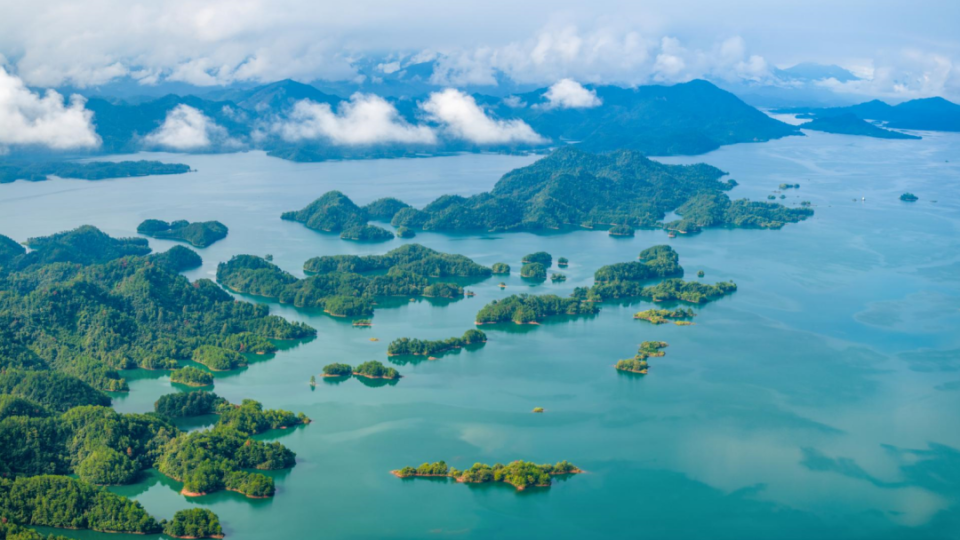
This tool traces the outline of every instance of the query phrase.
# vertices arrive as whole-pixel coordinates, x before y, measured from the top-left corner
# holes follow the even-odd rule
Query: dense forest
[[[509,484],[520,490],[535,486],[542,487],[547,487],[552,484],[551,476],[582,473],[580,469],[566,461],[562,461],[555,464],[538,465],[531,462],[515,461],[505,465],[498,463],[492,466],[477,463],[468,469],[462,471],[448,466],[445,462],[441,461],[431,464],[426,462],[418,467],[407,467],[391,472],[399,478],[432,477],[451,477],[462,483],[488,483],[501,482]]]
[[[470,329],[465,332],[462,337],[454,337],[443,340],[425,340],[406,338],[399,338],[390,343],[387,351],[389,356],[412,355],[432,356],[471,345],[484,344],[487,340],[486,334],[476,329]]]
[[[234,291],[271,298],[299,307],[322,309],[334,316],[368,316],[372,314],[375,298],[388,296],[460,298],[464,295],[463,287],[450,283],[432,282],[433,278],[456,276],[471,277],[485,277],[491,274],[490,269],[475,263],[464,256],[440,253],[416,244],[408,244],[382,255],[361,256],[351,255],[324,256],[308,260],[304,266],[306,272],[313,274],[304,279],[299,279],[262,258],[250,255],[238,255],[218,266],[217,278],[220,283]],[[367,272],[383,271],[374,275],[363,275]]]
[[[46,180],[51,176],[75,179],[95,180],[153,175],[183,174],[190,171],[190,166],[182,164],[169,164],[156,161],[91,162],[86,163],[67,161],[40,161],[26,162],[13,161],[9,162],[0,162],[0,184],[13,182],[17,180],[36,181]]]
[[[510,296],[500,300],[494,300],[482,308],[478,313],[476,319],[477,324],[512,322],[518,324],[529,324],[539,322],[550,316],[561,315],[586,315],[598,313],[599,309],[595,304],[576,298],[564,298],[554,295],[538,295],[522,294]]]
[[[183,241],[199,248],[204,248],[226,237],[228,233],[228,228],[218,221],[196,222],[181,220],[170,222],[154,219],[147,219],[137,227],[137,233],[156,238]]]
[[[345,240],[365,242],[382,242],[391,240],[395,237],[394,233],[375,225],[366,224],[362,225],[355,225],[343,230],[340,235],[340,238]]]

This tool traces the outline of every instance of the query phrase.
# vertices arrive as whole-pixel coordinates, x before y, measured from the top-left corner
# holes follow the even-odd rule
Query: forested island
[[[677,324],[690,324],[688,321],[697,315],[692,309],[677,308],[673,310],[650,309],[639,312],[634,315],[634,319],[647,321],[657,325],[666,323],[672,320]]]
[[[401,376],[398,371],[394,368],[384,366],[380,361],[369,361],[360,364],[353,370],[352,375],[359,377],[363,377],[373,379],[389,379],[387,380],[399,379]]]
[[[63,178],[91,180],[96,180],[154,175],[184,174],[190,171],[190,166],[183,164],[171,164],[154,161],[90,162],[52,161],[9,161],[0,163],[0,184],[13,182],[17,180],[34,181],[45,181],[51,176]]]
[[[218,221],[198,222],[191,222],[184,220],[170,222],[154,219],[147,219],[137,227],[137,233],[156,238],[183,241],[199,248],[204,248],[226,237],[228,233],[228,228]]]
[[[730,199],[725,193],[736,185],[735,181],[720,182],[725,173],[708,165],[666,165],[649,159],[637,152],[621,151],[598,155],[565,146],[531,165],[511,171],[502,177],[491,192],[468,197],[444,195],[419,210],[402,203],[361,208],[339,191],[329,192],[301,210],[283,213],[282,219],[298,221],[315,230],[334,232],[365,224],[369,219],[390,219],[393,226],[417,230],[452,231],[504,231],[612,227],[619,233],[629,228],[666,228],[692,234],[707,227],[777,228],[806,219],[814,213],[810,208],[788,208],[775,203]],[[676,212],[682,219],[667,224],[661,223],[667,212]]]
[[[629,225],[623,224],[618,224],[620,225],[615,225],[609,229],[608,234],[613,237],[635,237],[635,229]]]
[[[524,263],[521,268],[521,277],[532,280],[537,280],[541,281],[546,279],[547,275],[546,269],[544,265],[538,262]]]
[[[823,116],[800,125],[800,128],[830,133],[863,136],[886,139],[907,139],[918,140],[922,137],[882,128],[861,119],[852,113],[845,113],[834,116]]]
[[[372,315],[376,297],[400,296],[413,297],[461,298],[465,294],[462,287],[453,283],[433,282],[433,278],[456,276],[461,277],[485,277],[491,275],[491,270],[475,263],[465,256],[440,253],[416,244],[407,244],[384,255],[363,256],[345,255],[319,257],[308,260],[303,269],[312,275],[304,279],[299,279],[262,258],[251,255],[235,255],[229,262],[218,264],[217,279],[221,284],[237,292],[272,298],[298,307],[319,308],[334,316],[353,316],[366,317]],[[363,273],[386,270],[385,274],[367,275]]]
[[[431,464],[426,462],[418,467],[406,467],[390,472],[399,478],[434,477],[447,477],[455,479],[458,483],[491,483],[500,482],[512,485],[519,491],[532,487],[549,487],[552,483],[552,476],[576,474],[584,471],[564,460],[553,465],[549,464],[538,465],[531,462],[515,461],[505,465],[498,463],[492,466],[477,463],[468,469],[462,471],[448,466],[445,462],[441,461]]]
[[[487,336],[481,330],[471,329],[465,332],[461,338],[454,337],[444,340],[423,340],[407,338],[399,338],[390,343],[387,351],[389,356],[411,355],[432,356],[471,345],[479,345],[487,342]]]
[[[647,360],[650,357],[661,357],[665,354],[662,349],[668,346],[667,342],[657,341],[644,341],[640,346],[637,353],[633,358],[620,360],[614,365],[617,370],[645,375],[648,373],[649,366]]]
[[[339,238],[346,240],[366,242],[381,242],[391,240],[396,236],[393,233],[381,227],[368,224],[356,225],[343,230]]]
[[[909,192],[905,192],[900,196],[900,200],[906,202],[915,202],[920,199],[914,194]]]
[[[172,371],[170,376],[171,382],[191,386],[208,386],[213,384],[214,380],[211,374],[195,367],[189,366]]]
[[[587,315],[596,314],[600,309],[592,303],[575,298],[565,298],[555,295],[537,295],[521,294],[510,296],[501,300],[494,300],[482,308],[478,313],[476,319],[476,324],[488,324],[510,322],[517,324],[536,324],[548,317],[559,315]]]

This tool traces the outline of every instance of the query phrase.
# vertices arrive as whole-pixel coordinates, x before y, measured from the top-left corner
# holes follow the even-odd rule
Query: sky
[[[678,82],[698,77],[756,84],[772,84],[774,69],[805,61],[843,65],[865,80],[833,84],[832,91],[898,100],[935,95],[960,98],[960,3],[955,0],[881,1],[846,0],[622,1],[422,1],[197,0],[44,0],[40,1],[0,0],[0,66],[32,87],[93,87],[126,77],[148,86],[165,80],[209,87],[240,82],[270,82],[288,77],[305,82],[321,79],[350,81],[358,78],[357,62],[369,57],[385,57],[380,69],[389,72],[417,60],[436,59],[440,68],[433,81],[442,85],[490,84],[498,71],[519,82],[548,85],[567,77],[583,83],[633,84]]]

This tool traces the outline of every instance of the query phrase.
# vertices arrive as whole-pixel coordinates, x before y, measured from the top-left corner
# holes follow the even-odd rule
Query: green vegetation
[[[219,221],[197,222],[191,223],[185,220],[169,222],[153,219],[147,219],[137,227],[137,233],[157,238],[183,241],[200,248],[204,248],[226,237],[229,229]]]
[[[544,408],[542,407],[535,407],[532,411],[532,412],[537,413],[542,413],[544,412]]]
[[[339,232],[354,226],[364,225],[368,219],[367,212],[359,207],[339,191],[330,191],[300,211],[292,211],[283,213],[281,218],[302,223],[311,229],[327,232]]]
[[[213,375],[201,369],[191,366],[186,367],[175,370],[170,374],[171,382],[191,386],[208,386],[214,383]]]
[[[203,508],[193,508],[177,511],[172,520],[164,524],[163,529],[164,534],[178,538],[223,538],[223,532],[217,516],[210,510]]]
[[[645,320],[657,325],[666,323],[673,319],[675,321],[692,319],[697,314],[691,309],[678,308],[673,310],[668,310],[650,309],[636,313],[633,319]]]
[[[551,281],[554,282],[562,282],[566,281],[566,277],[564,274],[560,273],[554,273],[552,274],[551,275]]]
[[[538,263],[543,265],[544,267],[549,268],[552,264],[552,257],[549,253],[541,251],[525,255],[522,260],[522,264]]]
[[[244,399],[240,405],[235,407],[223,407],[219,408],[220,418],[217,425],[228,427],[249,435],[255,435],[273,429],[284,429],[298,425],[310,423],[310,419],[302,413],[296,414],[285,410],[273,409],[264,410],[262,404],[254,400]]]
[[[705,272],[703,270],[699,270],[697,274],[698,279],[699,278],[703,278],[705,276]]]
[[[228,401],[212,392],[192,391],[162,395],[154,405],[154,410],[159,414],[171,418],[190,417],[218,413],[222,408],[230,406]]]
[[[204,365],[210,369],[216,371],[227,371],[248,365],[245,358],[237,352],[225,348],[208,345],[203,345],[194,350],[192,359],[196,362]]]
[[[499,301],[495,300],[483,307],[477,315],[476,320],[477,324],[483,324],[507,322],[513,322],[517,324],[533,324],[550,316],[561,315],[584,315],[597,313],[599,309],[591,303],[574,298],[564,298],[554,295],[534,295],[523,294],[512,295]]]
[[[647,360],[650,357],[661,357],[666,354],[661,350],[669,345],[665,342],[659,341],[644,341],[640,346],[637,353],[634,358],[621,360],[616,363],[615,368],[620,371],[624,371],[647,375],[649,367]]]
[[[511,270],[511,266],[505,263],[499,262],[492,265],[492,273],[498,275],[502,275],[509,274]]]
[[[90,162],[86,163],[62,161],[12,163],[11,162],[0,163],[0,184],[13,182],[17,180],[36,181],[46,180],[51,176],[90,180],[95,180],[153,175],[184,174],[190,171],[190,166],[183,164],[169,164],[156,161]]]
[[[187,247],[176,245],[165,252],[152,255],[150,257],[151,262],[156,265],[165,267],[173,272],[179,272],[198,267],[202,265],[202,258],[195,252]]]
[[[354,321],[353,320],[352,326],[357,327],[369,327],[373,325],[372,320],[370,319],[358,319]]]
[[[644,359],[633,358],[629,359],[619,360],[614,367],[618,370],[642,374],[647,374],[649,367],[647,361]]]
[[[565,257],[560,257],[557,261],[558,266],[562,268],[567,267],[569,263],[569,260]]]
[[[410,206],[395,198],[388,197],[376,200],[363,207],[368,219],[372,219],[389,222],[397,213],[405,208]]]
[[[407,467],[391,472],[399,478],[428,477],[451,477],[462,483],[485,483],[502,482],[512,485],[520,491],[532,486],[545,487],[552,485],[551,477],[557,475],[575,474],[583,472],[568,462],[562,461],[554,465],[549,464],[539,465],[530,462],[514,461],[507,465],[497,464],[490,466],[485,464],[477,463],[470,468],[463,471],[448,467],[445,462],[441,461],[431,464],[425,463],[418,467]]]
[[[18,524],[32,526],[42,526],[77,529],[89,529],[97,531],[137,533],[143,534],[160,532],[160,524],[146,512],[139,503],[114,494],[81,481],[61,476],[42,475],[12,479],[0,479],[0,515]]]
[[[521,277],[523,278],[535,280],[542,280],[546,279],[547,275],[545,266],[543,264],[536,262],[523,264],[521,271]]]
[[[367,225],[355,225],[343,230],[340,236],[341,239],[354,241],[373,242],[381,242],[390,240],[395,237],[394,233],[378,226],[366,224]]]
[[[319,257],[308,260],[305,264],[305,271],[314,275],[301,280],[260,258],[250,255],[239,255],[218,266],[217,279],[225,286],[235,291],[278,299],[282,303],[292,304],[298,307],[319,308],[333,315],[366,317],[372,315],[375,298],[387,296],[461,298],[464,293],[463,288],[454,284],[430,282],[434,278],[450,276],[473,277],[485,277],[491,274],[490,268],[479,265],[461,255],[443,254],[416,244],[408,244],[382,255],[368,256],[343,255]],[[386,274],[366,275],[361,273],[386,270]]]
[[[11,522],[0,521],[0,537],[9,540],[70,540],[69,538],[59,535],[44,535],[32,529],[20,526]]]
[[[659,341],[643,341],[639,348],[638,355],[645,357],[662,357],[665,353],[661,350],[669,346],[667,342]]]
[[[323,377],[347,377],[353,375],[353,367],[347,364],[337,363],[333,363],[323,367]]]
[[[378,379],[397,379],[401,377],[396,369],[386,367],[381,363],[377,361],[368,361],[357,366],[353,372],[355,376]]]
[[[679,264],[679,255],[668,245],[659,245],[644,250],[640,253],[638,261],[603,266],[595,272],[594,278],[597,283],[604,283],[624,281],[643,281],[674,276],[683,275],[683,269]]]
[[[618,224],[620,225],[615,225],[609,229],[608,234],[615,237],[635,237],[635,229],[628,225],[622,224]]]
[[[719,282],[713,285],[706,285],[695,282],[687,282],[681,279],[669,279],[652,287],[644,287],[638,296],[649,299],[654,302],[681,301],[697,304],[706,302],[734,292],[738,289],[734,282]]]
[[[787,208],[779,204],[741,199],[732,201],[723,193],[716,192],[712,193],[699,193],[675,210],[683,219],[663,225],[667,229],[690,233],[699,232],[702,228],[717,227],[760,228],[778,229],[788,223],[796,223],[813,215],[813,210],[806,208]]]
[[[401,226],[397,228],[395,235],[399,238],[412,238],[416,236],[415,231],[404,226]]]
[[[919,200],[919,197],[911,193],[908,192],[901,194],[900,199],[901,201],[910,202],[915,202],[915,201]]]
[[[411,355],[433,356],[448,351],[475,344],[483,344],[488,340],[484,332],[474,329],[470,329],[460,338],[455,337],[444,340],[423,340],[407,338],[400,338],[390,343],[388,349],[388,356]]]

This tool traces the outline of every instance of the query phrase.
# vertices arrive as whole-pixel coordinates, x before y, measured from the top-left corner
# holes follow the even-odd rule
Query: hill
[[[821,117],[800,125],[801,129],[806,129],[838,134],[856,135],[888,139],[908,139],[919,140],[921,137],[881,128],[859,118],[850,112],[836,116]]]
[[[801,118],[818,118],[833,117],[845,114],[851,114],[861,119],[882,122],[886,128],[939,131],[960,131],[960,106],[941,97],[934,97],[907,101],[893,106],[879,100],[875,100],[847,107],[819,108],[802,107],[778,109],[773,112],[788,114],[796,114]]]

